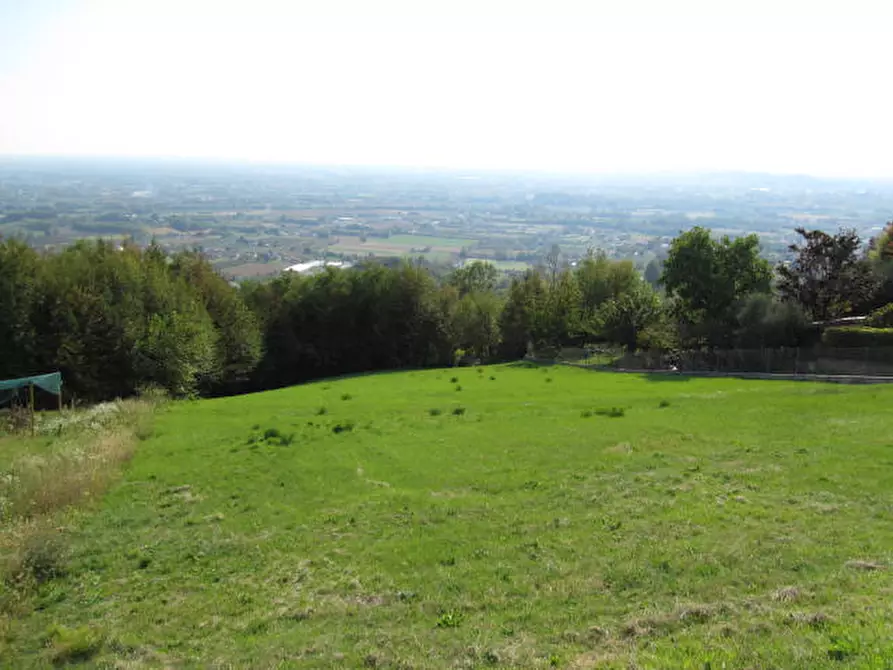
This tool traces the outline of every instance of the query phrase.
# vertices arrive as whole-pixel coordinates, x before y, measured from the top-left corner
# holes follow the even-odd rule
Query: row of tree
[[[0,379],[60,369],[68,392],[92,400],[131,395],[144,386],[159,385],[176,395],[219,394],[276,387],[325,376],[374,370],[454,364],[458,357],[505,361],[563,345],[602,341],[633,349],[719,348],[803,345],[815,338],[815,322],[863,312],[893,301],[893,224],[864,249],[855,232],[797,231],[802,241],[791,247],[793,261],[774,269],[760,256],[758,237],[716,238],[699,226],[674,238],[661,269],[651,265],[644,278],[630,261],[614,261],[594,252],[572,266],[554,248],[541,266],[499,288],[495,267],[485,262],[472,262],[439,281],[422,266],[406,263],[391,267],[372,263],[348,270],[329,269],[315,277],[286,273],[270,281],[231,286],[198,252],[166,253],[155,244],[146,248],[102,242],[81,242],[57,253],[39,253],[17,240],[0,241]]]

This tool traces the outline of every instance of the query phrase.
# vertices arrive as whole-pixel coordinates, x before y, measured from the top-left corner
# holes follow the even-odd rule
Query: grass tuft
[[[432,408],[428,410],[428,412],[430,416],[439,416],[442,414],[442,410],[439,408]]]
[[[466,410],[463,406],[459,406],[455,407],[452,411],[453,416],[461,416],[465,414]]]
[[[594,410],[594,414],[599,416],[603,416],[611,418],[619,418],[625,416],[625,409],[621,407],[612,407],[610,408],[602,408]]]
[[[82,663],[88,661],[100,652],[104,644],[104,636],[99,632],[88,626],[82,626],[75,628],[69,628],[57,625],[50,629],[48,637],[51,646],[50,651],[51,658],[54,664]]]

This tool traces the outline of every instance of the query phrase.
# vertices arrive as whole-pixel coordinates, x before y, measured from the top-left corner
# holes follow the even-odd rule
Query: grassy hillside
[[[142,443],[125,476],[97,508],[69,520],[72,545],[66,573],[39,586],[30,613],[9,626],[0,655],[6,667],[32,667],[75,659],[113,667],[478,668],[892,668],[893,651],[893,453],[888,414],[893,388],[615,375],[567,368],[498,367],[386,374],[324,382],[258,395],[168,405],[156,419],[156,435]]]

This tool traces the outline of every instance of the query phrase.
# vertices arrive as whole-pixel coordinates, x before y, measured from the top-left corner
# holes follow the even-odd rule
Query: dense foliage
[[[154,384],[176,395],[218,395],[287,385],[321,377],[377,370],[449,365],[458,361],[516,359],[532,351],[544,353],[564,345],[603,342],[637,350],[798,347],[813,345],[820,335],[816,322],[864,312],[888,302],[887,230],[863,252],[861,241],[851,230],[834,235],[798,229],[804,243],[790,247],[795,259],[779,268],[776,288],[771,267],[760,255],[757,236],[714,238],[707,229],[696,227],[679,235],[671,244],[658,277],[658,264],[650,264],[645,277],[632,262],[611,260],[603,253],[591,253],[573,265],[554,246],[544,267],[532,269],[501,286],[494,266],[477,260],[439,280],[421,265],[369,263],[347,270],[329,268],[315,276],[286,273],[271,281],[230,285],[199,252],[168,254],[159,247],[82,241],[58,253],[39,253],[15,238],[0,241],[0,379],[58,369],[63,372],[67,394],[91,400],[130,395]],[[827,330],[824,342],[838,346],[889,345],[886,334],[848,330]],[[865,326],[890,327],[890,307],[875,312]]]

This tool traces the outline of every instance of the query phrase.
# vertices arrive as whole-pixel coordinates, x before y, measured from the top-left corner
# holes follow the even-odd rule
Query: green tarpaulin
[[[62,380],[61,373],[56,372],[47,374],[8,380],[0,380],[0,405],[4,404],[16,396],[20,389],[26,388],[32,384],[37,387],[55,395],[61,395]]]

